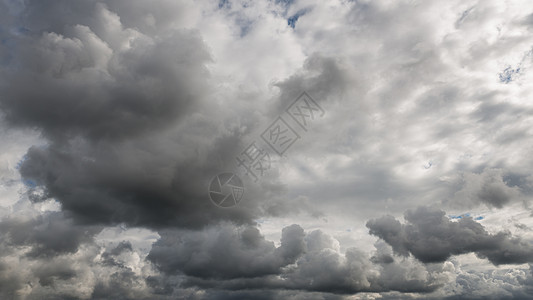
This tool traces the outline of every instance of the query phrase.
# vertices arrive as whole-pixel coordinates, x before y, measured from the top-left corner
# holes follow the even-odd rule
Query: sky
[[[530,1],[462,0],[443,1],[291,0],[153,0],[0,0],[0,299],[522,299],[533,299],[533,100],[533,5]]]

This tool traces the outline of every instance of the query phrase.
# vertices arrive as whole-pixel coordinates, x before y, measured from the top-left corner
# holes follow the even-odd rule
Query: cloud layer
[[[532,83],[533,8],[528,1],[394,1],[231,1],[49,0],[1,0],[0,5],[0,141],[0,223],[0,299],[413,299],[473,298],[524,299],[533,297],[533,223],[531,219],[533,124]],[[325,111],[281,157],[272,152],[271,168],[256,182],[234,160],[252,141],[269,150],[259,135],[279,116],[291,121],[284,110],[305,90]],[[208,200],[209,181],[221,172],[235,172],[245,184],[244,197],[238,207],[220,209]]]
[[[371,234],[378,236],[392,246],[396,253],[403,255],[411,254],[422,262],[444,262],[453,255],[458,255],[472,252],[481,258],[486,258],[494,264],[517,264],[533,262],[533,246],[530,242],[524,241],[505,232],[500,232],[493,234],[488,233],[483,226],[469,217],[462,218],[456,222],[451,221],[442,210],[424,207],[420,207],[415,210],[410,210],[405,213],[406,224],[402,224],[392,216],[385,216],[378,219],[370,220],[367,224]]]

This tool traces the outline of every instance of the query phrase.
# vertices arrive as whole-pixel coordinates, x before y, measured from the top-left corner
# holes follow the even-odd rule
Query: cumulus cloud
[[[283,228],[280,245],[276,248],[273,243],[266,240],[255,227],[238,228],[226,225],[201,232],[175,232],[163,233],[161,239],[155,244],[148,257],[165,275],[185,275],[184,286],[218,290],[238,290],[243,288],[252,289],[258,294],[271,289],[276,290],[283,289],[322,293],[345,294],[368,292],[386,292],[393,291],[431,293],[443,284],[442,270],[430,270],[415,261],[399,257],[393,258],[392,250],[382,245],[378,247],[373,257],[355,248],[348,248],[345,253],[340,251],[339,241],[331,236],[319,230],[306,233],[297,224]],[[388,261],[378,261],[373,258],[386,255],[390,257]],[[407,278],[403,277],[406,271],[411,275]]]
[[[218,210],[205,199],[205,183],[220,170],[228,169],[238,148],[242,146],[240,129],[222,124],[228,116],[217,116],[217,107],[222,105],[211,98],[213,86],[207,66],[213,57],[198,31],[172,26],[177,20],[164,22],[165,9],[179,9],[174,4],[162,1],[158,7],[139,3],[133,12],[127,2],[96,3],[89,0],[67,6],[63,1],[55,1],[43,8],[39,2],[26,2],[24,12],[10,28],[24,28],[21,32],[8,38],[14,42],[9,67],[4,68],[1,104],[7,122],[13,126],[37,128],[49,142],[46,146],[30,148],[20,166],[21,177],[43,189],[42,199],[57,199],[64,209],[83,222],[97,224],[127,224],[154,228],[168,226],[201,227],[216,219],[248,223],[261,212],[255,201],[246,209]],[[60,18],[46,17],[41,8],[50,13],[63,6],[68,7]],[[248,190],[248,195],[255,200],[261,197],[261,191]],[[144,18],[127,16],[144,11]],[[155,14],[159,23],[149,25]]]
[[[133,29],[124,29],[118,15],[109,11],[105,5],[84,0],[77,5],[67,5],[70,9],[63,17],[71,20],[60,25],[61,18],[35,18],[36,14],[44,16],[38,9],[42,5],[34,1],[26,3],[27,14],[20,24],[11,24],[25,28],[25,32],[15,37],[18,45],[11,58],[18,67],[14,69],[8,69],[9,76],[3,87],[2,107],[9,122],[40,128],[46,136],[56,139],[77,135],[96,139],[128,136],[163,126],[169,126],[183,114],[205,88],[206,64],[211,57],[197,32],[178,30],[151,37]],[[62,1],[54,1],[46,8],[53,11],[62,5]]]
[[[521,264],[533,261],[533,247],[530,241],[525,241],[506,232],[490,233],[480,224],[469,217],[465,217],[456,222],[451,221],[442,210],[428,207],[420,207],[415,210],[408,210],[405,214],[406,225],[402,223],[390,215],[368,221],[367,226],[372,234],[382,239],[392,246],[396,253],[406,256],[411,254],[422,262],[444,262],[453,255],[457,255],[474,252],[479,258],[486,258],[495,265],[504,264]]]
[[[4,245],[15,246],[21,247],[26,246],[30,248],[27,255],[31,257],[42,257],[53,256],[64,253],[74,253],[78,250],[78,246],[83,243],[91,242],[94,235],[99,232],[102,228],[97,226],[77,226],[72,219],[64,216],[62,212],[51,212],[46,214],[37,216],[35,219],[23,220],[20,218],[9,218],[3,219],[0,223],[0,232],[3,237]]]
[[[342,299],[351,297],[392,299],[429,298],[531,298],[531,242],[530,198],[533,193],[530,152],[533,120],[531,73],[533,36],[531,6],[527,1],[451,1],[447,3],[402,1],[259,1],[237,0],[224,1],[56,0],[0,0],[0,265],[0,297],[27,299],[57,298],[76,299]],[[235,164],[235,157],[261,134],[305,90],[326,112],[282,157],[275,157],[270,170],[257,183]],[[237,172],[245,184],[245,197],[238,207],[219,209],[208,200],[207,189],[210,179],[220,172]],[[459,215],[484,215],[481,224],[468,217],[451,221],[443,211]],[[405,223],[397,218],[405,210]]]
[[[293,263],[301,254],[304,250],[303,235],[303,229],[296,225],[284,228],[280,247],[276,248],[273,242],[265,240],[256,227],[248,227],[237,233],[232,225],[220,228],[216,228],[202,234],[196,232],[182,233],[178,232],[160,233],[162,237],[153,247],[148,258],[166,273],[183,273],[190,276],[209,278],[220,278],[257,277],[272,274],[278,274],[281,268]]]
[[[151,265],[146,263],[139,248],[134,248],[129,240],[114,244],[104,245],[96,241],[95,236],[103,227],[98,226],[78,224],[61,212],[49,211],[43,214],[38,214],[33,218],[15,215],[0,222],[0,234],[2,238],[0,244],[1,253],[0,258],[0,295],[6,299],[41,299],[45,298],[76,299],[146,299],[152,292],[146,282],[146,278],[155,274]]]

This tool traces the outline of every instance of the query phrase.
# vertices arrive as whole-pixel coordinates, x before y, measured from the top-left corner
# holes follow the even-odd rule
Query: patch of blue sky
[[[465,214],[457,215],[449,215],[447,216],[451,219],[459,220],[465,218],[471,217],[475,220],[477,221],[482,220],[485,218],[482,216],[473,217],[471,213],[463,213]]]
[[[300,17],[306,14],[307,11],[305,10],[300,10],[295,14],[287,19],[288,26],[295,28],[297,22]]]
[[[17,163],[15,167],[18,171],[22,165],[27,158],[27,155],[24,155]]]
[[[30,188],[34,188],[38,185],[37,184],[34,180],[21,178],[21,181],[25,186]],[[20,170],[20,169],[22,165],[27,159],[27,155],[24,155],[17,163],[15,167],[15,169]]]
[[[513,81],[514,77],[520,73],[520,67],[519,67],[515,69],[511,68],[511,66],[508,66],[507,68],[502,71],[504,72],[499,73],[499,78],[500,82],[507,84],[512,81]]]
[[[469,217],[471,216],[470,213],[464,213],[466,214],[456,215],[449,215],[448,217],[451,219],[461,219],[465,217]]]
[[[230,16],[234,16],[236,25],[238,26],[240,30],[239,34],[241,38],[245,36],[249,33],[253,26],[254,22],[254,20],[249,18],[244,14],[237,12],[231,11],[232,5],[232,3],[228,0],[220,0],[218,4],[218,8],[221,9],[228,10]],[[244,3],[243,5],[242,3],[242,8],[247,8],[249,4]]]
[[[523,69],[524,64],[526,64],[526,70],[528,65],[530,65],[530,59],[533,54],[533,49],[528,50],[530,51],[525,52],[521,60],[516,66],[514,69],[511,65],[509,65],[500,73],[499,74],[499,79],[501,83],[507,84],[511,82],[517,78],[515,77],[517,77],[521,76],[524,71],[524,67]]]
[[[231,4],[229,0],[219,0],[218,7],[220,9],[225,8],[229,8],[227,9],[231,8]]]
[[[37,185],[38,184],[34,181],[30,179],[22,179],[22,183],[26,186],[30,188],[35,188]]]

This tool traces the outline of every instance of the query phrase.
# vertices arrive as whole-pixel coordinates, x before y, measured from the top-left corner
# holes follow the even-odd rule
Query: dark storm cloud
[[[4,69],[0,105],[9,121],[17,125],[40,128],[47,137],[55,139],[77,135],[97,139],[130,136],[170,125],[184,115],[206,87],[207,70],[204,65],[210,61],[210,55],[199,34],[193,31],[181,30],[165,33],[153,38],[136,31],[123,29],[118,16],[106,10],[105,6],[91,1],[80,1],[73,4],[55,1],[49,6],[36,1],[26,3],[25,17],[27,21],[11,25],[24,27],[28,31],[9,37],[15,40],[16,48],[10,51],[12,62]],[[64,12],[58,19],[52,12],[60,7]]]
[[[20,169],[23,177],[45,187],[47,194],[61,202],[63,209],[73,212],[80,221],[88,223],[116,224],[124,222],[130,225],[156,227],[175,225],[189,227],[200,227],[214,220],[221,219],[230,219],[236,222],[249,222],[254,213],[242,207],[226,210],[218,209],[207,200],[207,181],[217,173],[216,160],[209,159],[217,153],[207,153],[208,158],[199,156],[178,141],[168,141],[163,138],[155,139],[149,138],[139,141],[120,143],[110,143],[102,142],[96,147],[87,142],[43,148],[32,147],[28,152],[26,159]],[[213,141],[213,148],[218,150],[217,141]],[[183,148],[190,153],[180,152]]]
[[[278,183],[246,189],[247,199],[253,199],[237,209],[219,210],[207,198],[207,182],[219,172],[233,168],[234,156],[243,146],[241,129],[227,124],[232,115],[219,114],[228,108],[208,97],[211,86],[206,65],[211,61],[211,56],[198,31],[172,28],[169,22],[180,23],[180,5],[162,1],[157,5],[140,2],[114,1],[104,4],[91,1],[52,1],[45,5],[38,1],[27,1],[16,22],[5,24],[10,29],[25,28],[20,34],[4,33],[14,46],[7,51],[12,56],[8,64],[2,68],[0,107],[11,125],[36,128],[50,141],[46,147],[31,147],[21,165],[20,172],[24,179],[35,184],[42,192],[40,197],[31,197],[35,201],[54,198],[79,221],[87,223],[110,224],[126,223],[130,225],[157,228],[169,226],[200,227],[218,220],[231,220],[237,223],[252,223],[252,219],[262,213],[258,203],[274,190]],[[150,16],[159,20],[155,25],[146,20]],[[169,11],[175,11],[174,20],[170,18]],[[63,13],[55,16],[58,9]]]
[[[420,207],[415,210],[408,210],[405,214],[406,224],[402,224],[392,216],[386,216],[368,221],[367,226],[372,234],[382,239],[392,246],[395,252],[404,256],[411,254],[421,261],[426,263],[446,261],[450,256],[474,252],[479,258],[486,258],[495,265],[504,264],[519,264],[533,261],[533,246],[528,242],[512,236],[506,232],[501,232],[494,234],[487,232],[483,226],[469,217],[462,218],[457,222],[453,222],[445,216],[445,212],[434,208]]]
[[[301,227],[295,225],[284,228],[282,233],[281,246],[276,248],[273,242],[265,240],[256,227],[248,227],[237,233],[232,226],[227,226],[201,234],[194,232],[189,233],[171,232],[160,232],[161,238],[153,247],[148,258],[164,272],[169,274],[182,272],[190,276],[206,278],[223,278],[256,277],[271,274],[278,274],[281,268],[293,263],[302,254],[305,245],[303,241],[304,233]]]
[[[27,299],[38,299],[49,298],[52,294],[45,294],[52,292],[57,297],[69,298],[68,293],[63,295],[65,283],[73,283],[78,281],[81,275],[87,271],[87,263],[85,255],[80,253],[81,247],[94,247],[94,236],[103,229],[99,226],[87,226],[79,224],[73,219],[67,216],[62,212],[46,212],[32,217],[16,215],[10,216],[0,221],[0,295],[8,299],[19,299],[24,291],[32,290],[35,294],[27,295]],[[13,265],[13,257],[16,257],[16,263]]]
[[[250,293],[260,295],[266,291],[297,291],[316,292],[322,295],[393,291],[427,293],[434,291],[443,284],[438,274],[443,271],[437,267],[431,272],[414,260],[393,259],[392,249],[387,245],[380,245],[374,257],[390,257],[391,261],[377,261],[355,248],[349,248],[344,254],[339,252],[339,241],[318,229],[306,234],[300,226],[296,225],[285,227],[282,232],[281,243],[279,247],[266,240],[255,227],[237,228],[228,224],[222,227],[208,229],[201,232],[195,231],[160,231],[161,239],[155,243],[148,257],[165,276],[151,279],[151,285],[172,293],[163,283],[173,276],[181,275],[185,276],[180,288],[196,288],[213,293],[217,291],[236,291],[226,293],[239,295],[238,290],[247,289]],[[413,274],[408,280],[402,275],[406,273]]]
[[[107,249],[97,244],[93,237],[101,228],[77,224],[60,212],[49,212],[31,219],[20,217],[11,217],[3,220],[0,224],[0,297],[7,299],[21,299],[21,294],[26,299],[78,299],[82,298],[101,299],[155,299],[148,296],[150,291],[145,284],[145,277],[139,271],[132,268],[132,262],[139,259],[130,242],[121,242],[117,246]]]
[[[51,213],[40,215],[33,219],[6,218],[0,222],[0,232],[2,235],[2,243],[15,247],[26,246],[30,247],[30,251],[26,255],[33,258],[38,258],[47,257],[76,252],[80,244],[92,242],[94,235],[100,231],[103,227],[76,225],[72,219],[64,216],[63,212],[51,212]]]
[[[360,223],[385,210],[393,213],[433,199],[454,198],[462,206],[485,204],[491,208],[502,208],[521,200],[523,189],[530,184],[528,160],[506,161],[507,157],[520,157],[523,153],[508,150],[527,149],[530,111],[513,99],[518,95],[513,85],[526,70],[506,85],[500,84],[491,62],[510,59],[501,53],[513,52],[530,41],[500,16],[504,4],[485,2],[446,7],[426,2],[411,6],[386,2],[337,1],[293,2],[285,10],[307,9],[295,28],[287,28],[285,17],[276,16],[280,1],[221,1],[223,8],[216,12],[217,1],[67,0],[0,0],[0,116],[11,126],[34,129],[42,133],[47,145],[30,147],[19,168],[34,207],[45,208],[56,200],[63,212],[44,212],[42,217],[8,217],[0,223],[0,297],[38,299],[338,299],[368,292],[360,298],[442,298],[446,295],[470,296],[481,290],[498,299],[510,295],[527,298],[532,276],[521,272],[474,274],[445,259],[457,254],[473,253],[495,264],[531,262],[530,244],[506,233],[492,234],[468,217],[452,223],[439,210],[421,209],[406,213],[406,225],[389,216],[369,221],[371,232],[380,238],[371,254],[339,243],[335,238],[319,230],[306,232],[297,224],[283,229],[279,246],[265,238],[253,220],[267,217],[268,231],[284,222],[269,216],[293,218],[299,211],[336,220],[323,227]],[[289,152],[291,163],[281,162],[280,172],[245,187],[245,199],[238,208],[220,209],[209,203],[206,190],[210,179],[219,172],[233,170],[235,156],[253,131],[267,124],[305,89],[325,107],[327,126],[317,126]],[[94,238],[103,226],[116,225],[154,229],[161,237],[150,250],[139,249],[132,239],[107,248]],[[525,166],[520,184],[513,184],[502,174],[519,165]],[[355,231],[338,235],[353,241],[368,238]],[[495,93],[487,76],[509,90]],[[450,188],[444,180],[461,178]],[[517,126],[515,115],[522,116],[522,127]],[[498,37],[491,34],[498,25]],[[459,17],[461,26],[452,26]]]

